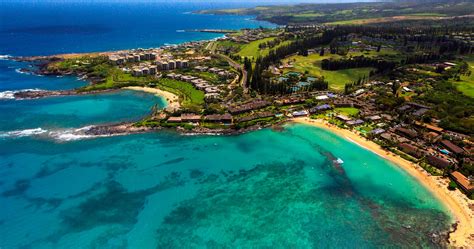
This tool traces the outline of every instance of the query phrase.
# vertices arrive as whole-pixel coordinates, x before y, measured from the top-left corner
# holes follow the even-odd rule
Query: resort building
[[[451,164],[452,163],[443,158],[437,156],[431,155],[427,155],[426,158],[429,164],[438,168],[443,169],[449,167]]]
[[[400,143],[399,145],[398,143],[398,148],[402,151],[418,159],[424,156],[424,151],[417,147],[407,143]]]
[[[463,149],[456,145],[451,142],[452,141],[447,140],[443,140],[439,143],[441,143],[441,145],[456,155],[459,156],[463,155],[465,151]]]
[[[202,116],[194,114],[181,114],[181,121],[184,122],[199,122],[201,120]]]
[[[182,121],[181,117],[169,117],[167,121],[167,122],[172,123],[181,123]]]
[[[414,130],[401,127],[397,128],[396,127],[395,132],[396,132],[401,135],[412,139],[417,137],[418,135],[418,133]]]
[[[454,180],[463,191],[469,194],[474,192],[474,186],[473,179],[465,176],[461,173],[457,171],[455,171],[450,174],[450,175],[453,180]]]
[[[228,114],[218,114],[206,115],[204,118],[205,121],[210,122],[230,123],[232,123],[232,115]]]

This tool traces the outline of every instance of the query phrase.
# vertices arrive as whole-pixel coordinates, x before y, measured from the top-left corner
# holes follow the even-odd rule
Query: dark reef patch
[[[14,185],[13,189],[9,190],[6,191],[1,194],[5,197],[7,197],[20,196],[25,194],[25,193],[30,187],[30,180],[26,179],[21,179],[23,180],[17,180]]]
[[[387,245],[404,248],[419,247],[442,248],[446,245],[443,240],[432,240],[432,234],[440,235],[440,231],[445,231],[449,220],[446,215],[436,210],[417,209],[403,199],[395,201],[391,198],[379,202],[363,196],[354,188],[344,172],[337,169],[329,160],[320,165],[312,165],[321,168],[336,180],[328,186],[309,181],[306,172],[310,165],[299,160],[289,163],[260,164],[248,170],[218,175],[213,174],[197,177],[201,189],[194,198],[181,202],[164,220],[157,232],[158,248],[179,248],[212,246],[216,248],[242,247],[249,248],[308,248],[349,247],[353,246],[352,241],[366,241],[366,244],[357,245],[363,248],[378,248]],[[204,235],[195,231],[212,231],[212,233]],[[345,234],[341,238],[333,234]]]
[[[176,164],[186,160],[186,158],[184,157],[180,157],[178,158],[172,159],[161,163],[156,165],[156,167],[164,166],[167,165]]]

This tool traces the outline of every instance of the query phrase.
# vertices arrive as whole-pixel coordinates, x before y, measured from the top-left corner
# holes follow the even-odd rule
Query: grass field
[[[358,115],[359,114],[359,110],[358,108],[350,107],[341,107],[339,108],[335,108],[334,110],[339,113],[347,116],[354,117]]]
[[[306,57],[302,56],[292,56],[284,61],[294,61],[294,67],[286,69],[285,72],[294,71],[298,72],[303,73],[307,71],[310,75],[321,77],[322,76],[328,81],[330,90],[331,89],[340,91],[344,89],[344,84],[355,81],[359,78],[364,76],[368,76],[372,68],[360,68],[348,69],[333,71],[322,70],[320,66],[322,59],[339,58],[344,58],[339,55],[331,55],[319,56],[319,54],[313,54]]]
[[[242,57],[256,58],[260,56],[264,56],[268,55],[268,54],[271,49],[275,49],[281,46],[287,45],[293,41],[287,40],[289,41],[284,41],[280,43],[274,47],[270,49],[270,48],[261,49],[260,50],[259,45],[266,42],[271,41],[275,39],[275,37],[268,37],[270,38],[266,38],[254,41],[247,44],[241,45],[241,50],[237,53]]]
[[[324,24],[331,25],[361,25],[373,23],[377,23],[394,22],[398,21],[417,20],[436,20],[444,17],[443,15],[434,13],[423,13],[421,14],[415,14],[395,16],[388,17],[372,18],[367,18],[347,20],[343,20],[334,22],[329,22]]]
[[[262,50],[259,47],[260,44],[270,41],[274,41],[275,37],[271,37],[263,39],[254,41],[253,41],[247,44],[243,45],[239,53],[237,54],[243,57],[257,58],[259,56],[264,55],[268,53],[268,49]]]
[[[470,76],[461,76],[461,81],[452,81],[456,88],[463,93],[468,96],[474,98],[474,57],[472,57],[466,60],[468,63],[471,74]]]
[[[201,107],[204,103],[204,93],[201,91],[194,88],[190,83],[169,79],[161,79],[153,82],[156,83],[157,88],[177,94],[181,99],[181,104],[186,107],[191,105],[195,106],[199,106]]]

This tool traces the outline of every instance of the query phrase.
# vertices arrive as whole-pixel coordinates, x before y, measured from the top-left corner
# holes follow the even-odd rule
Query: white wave
[[[91,126],[87,126],[80,128],[74,129],[70,129],[54,131],[50,132],[49,135],[52,138],[56,140],[64,142],[95,138],[108,137],[116,135],[121,135],[119,134],[112,134],[94,135],[86,134],[87,131],[94,127],[92,124]]]
[[[82,133],[76,133],[75,130],[65,130],[63,131],[54,131],[49,133],[50,137],[56,140],[65,142],[72,141],[80,140],[84,139],[88,139],[97,137],[101,137],[100,136],[88,135]]]
[[[15,72],[21,74],[26,74],[30,75],[32,73],[29,72],[21,71],[21,68],[17,68],[16,67]]]
[[[11,138],[11,137],[15,138],[30,136],[35,136],[47,133],[48,131],[41,128],[36,128],[32,129],[18,130],[0,133],[0,137],[7,138]]]
[[[36,88],[34,89],[30,89],[12,90],[0,92],[0,99],[15,99],[15,94],[21,92],[31,92],[40,91],[44,91],[44,90]]]
[[[0,60],[8,60],[13,56],[10,55],[0,55]]]
[[[15,91],[3,91],[5,92],[0,92],[0,99],[15,99],[14,95],[15,93]]]
[[[187,32],[184,30],[176,30],[176,32],[182,33],[183,32]]]

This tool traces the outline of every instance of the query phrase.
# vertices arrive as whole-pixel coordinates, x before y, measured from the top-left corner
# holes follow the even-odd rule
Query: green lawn
[[[368,76],[372,68],[361,68],[347,69],[334,71],[322,70],[320,66],[322,59],[339,58],[344,58],[339,55],[331,55],[319,56],[319,54],[312,54],[306,57],[302,56],[292,56],[284,61],[291,61],[295,60],[293,68],[288,68],[284,72],[295,71],[303,73],[307,70],[310,75],[321,77],[322,75],[328,81],[330,89],[337,90],[343,90],[346,83],[352,82],[364,76]]]
[[[184,106],[188,105],[201,106],[204,104],[204,93],[201,91],[196,89],[189,83],[175,80],[171,79],[159,79],[158,81],[154,81],[157,87],[165,91],[168,91],[177,94],[182,99],[181,102]]]
[[[339,113],[344,115],[354,117],[358,115],[359,113],[359,109],[354,107],[342,107],[338,108],[335,108],[334,110]]]
[[[466,75],[461,76],[461,81],[452,81],[456,88],[463,93],[468,96],[474,98],[474,57],[470,57],[472,58],[465,60],[468,62],[469,68],[471,71],[471,75],[469,76],[464,76]]]
[[[244,45],[242,45],[241,50],[237,53],[242,57],[256,58],[260,56],[264,56],[268,54],[270,50],[269,48],[261,49],[260,50],[259,45],[266,42],[271,41],[275,39],[275,37],[268,37],[270,38],[266,38],[254,41]],[[290,41],[284,41],[271,49],[273,49],[277,48],[281,46],[287,45],[292,42]]]

